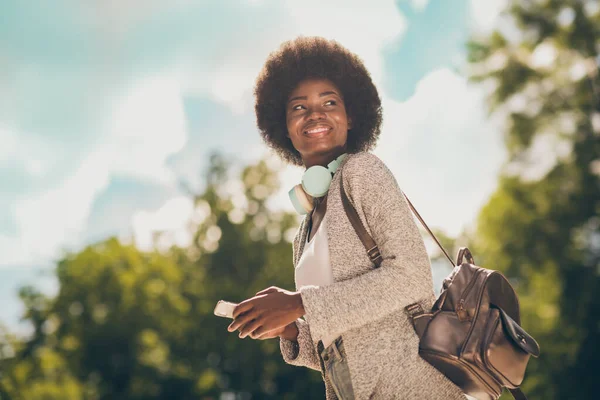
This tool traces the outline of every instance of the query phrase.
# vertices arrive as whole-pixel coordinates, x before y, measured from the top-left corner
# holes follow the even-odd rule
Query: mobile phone
[[[228,318],[232,318],[233,320],[233,312],[237,304],[230,302],[225,301],[223,300],[219,300],[214,310],[214,314],[217,316]]]

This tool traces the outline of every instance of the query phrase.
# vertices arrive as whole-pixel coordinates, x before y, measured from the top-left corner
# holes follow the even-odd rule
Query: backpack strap
[[[342,201],[346,214],[358,236],[363,244],[371,261],[378,267],[380,266],[382,259],[380,252],[376,243],[366,230],[357,212],[351,203],[347,195],[343,185],[343,176],[340,176],[340,190],[342,198]]]
[[[379,267],[382,260],[379,250],[375,242],[365,229],[360,219],[345,190],[343,183],[343,173],[340,169],[340,190],[342,201],[345,211],[357,234],[366,249],[370,259]],[[447,252],[414,207],[406,195],[402,192],[411,209],[442,251],[453,267],[456,265]]]
[[[527,400],[527,399],[526,395],[522,392],[520,388],[516,387],[518,388],[512,389],[508,389],[510,393],[511,393],[515,400]]]

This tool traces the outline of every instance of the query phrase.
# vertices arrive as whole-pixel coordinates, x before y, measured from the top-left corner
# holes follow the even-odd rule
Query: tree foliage
[[[46,298],[31,288],[24,288],[20,294],[27,307],[26,319],[32,323],[35,332],[28,340],[20,341],[6,333],[2,335],[0,367],[3,372],[0,382],[6,398],[31,400],[42,399],[218,399],[221,393],[237,394],[239,398],[319,398],[324,390],[320,375],[315,371],[286,365],[281,358],[278,338],[262,341],[240,338],[226,329],[230,321],[213,315],[213,309],[219,299],[238,302],[273,284],[293,290],[293,273],[290,238],[297,226],[297,217],[289,213],[270,210],[266,202],[279,187],[275,172],[263,161],[245,168],[238,179],[229,179],[230,166],[222,156],[214,155],[206,179],[206,190],[194,197],[195,209],[189,228],[193,238],[192,244],[184,249],[174,246],[148,253],[112,238],[90,246],[61,260],[56,268],[60,289],[56,298]],[[156,238],[157,245],[170,242],[162,234]]]
[[[504,28],[484,37],[474,37],[469,47],[472,79],[491,88],[489,99],[490,110],[503,116],[506,122],[504,131],[509,157],[495,193],[480,213],[475,247],[483,264],[506,273],[514,282],[520,295],[524,326],[540,341],[542,356],[531,362],[523,387],[533,398],[586,399],[596,397],[594,365],[600,360],[599,331],[600,300],[596,294],[600,288],[600,180],[600,82],[599,75],[600,29],[600,5],[597,1],[563,0],[529,1],[512,1],[504,16]]]

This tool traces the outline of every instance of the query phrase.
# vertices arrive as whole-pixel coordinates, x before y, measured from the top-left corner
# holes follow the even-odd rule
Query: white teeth
[[[316,128],[306,131],[306,133],[319,133],[328,131],[331,128],[325,127],[320,127]]]

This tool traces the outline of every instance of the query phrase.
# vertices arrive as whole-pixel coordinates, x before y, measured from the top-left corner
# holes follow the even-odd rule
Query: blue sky
[[[383,98],[384,130],[375,152],[390,166],[401,186],[429,223],[454,235],[470,226],[477,211],[495,187],[496,176],[504,158],[499,124],[486,116],[483,88],[468,84],[464,76],[466,40],[472,32],[486,32],[494,23],[503,0],[483,1],[472,0],[320,1],[231,0],[219,1],[166,0],[92,1],[58,0],[51,3],[28,0],[7,0],[0,5],[0,264],[0,320],[14,325],[20,312],[15,290],[24,283],[33,283],[52,293],[55,284],[47,272],[66,249],[74,250],[110,235],[135,236],[138,246],[148,249],[151,232],[158,229],[172,230],[175,243],[186,244],[183,226],[193,211],[178,183],[182,181],[201,189],[200,176],[210,152],[219,149],[242,165],[268,155],[255,127],[252,92],[253,83],[267,55],[282,42],[300,35],[317,35],[335,39],[363,58]],[[292,210],[285,192],[300,179],[302,169],[281,166],[282,191],[272,200],[274,207]],[[471,162],[464,161],[466,143]]]

